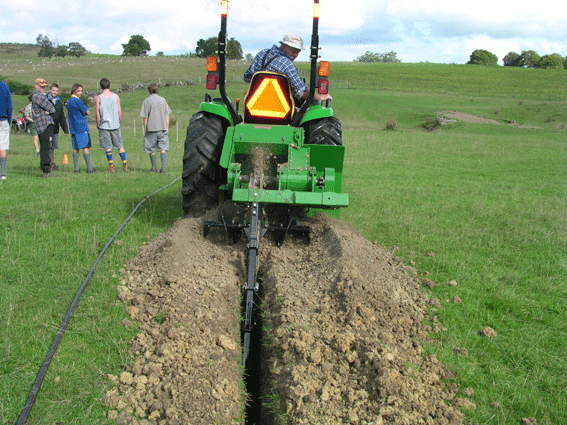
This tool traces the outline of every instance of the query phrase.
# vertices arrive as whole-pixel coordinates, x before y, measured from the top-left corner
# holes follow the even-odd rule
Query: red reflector
[[[329,86],[329,81],[326,79],[320,79],[319,82],[318,86],[318,90],[319,94],[328,94]]]
[[[217,75],[215,74],[209,74],[208,76],[207,74],[206,86],[207,90],[216,90],[217,86]]]

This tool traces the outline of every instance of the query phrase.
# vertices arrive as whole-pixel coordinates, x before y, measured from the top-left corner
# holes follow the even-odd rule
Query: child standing
[[[81,99],[83,92],[83,85],[76,83],[72,86],[71,93],[71,97],[67,103],[69,126],[72,137],[74,169],[74,173],[79,173],[79,157],[80,149],[83,149],[83,155],[87,168],[87,173],[96,173],[92,166],[90,151],[91,141],[87,118],[91,114],[89,110]]]
[[[26,121],[26,127],[33,138],[33,144],[36,152],[36,156],[39,157],[39,141],[38,134],[33,121],[32,112],[32,104],[31,100],[33,95],[29,95],[28,98],[30,103],[24,108],[24,117]]]

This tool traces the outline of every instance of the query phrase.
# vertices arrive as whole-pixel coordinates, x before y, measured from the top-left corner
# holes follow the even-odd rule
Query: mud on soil
[[[463,416],[459,408],[463,400],[455,398],[456,385],[446,385],[452,376],[433,355],[424,355],[422,345],[431,329],[423,324],[429,301],[414,270],[397,259],[394,252],[371,243],[343,223],[321,214],[305,223],[312,227],[311,243],[289,237],[281,247],[276,247],[267,236],[260,242],[259,277],[264,289],[263,315],[265,328],[264,391],[273,413],[265,423],[306,424],[462,424]],[[133,321],[139,323],[140,332],[132,341],[131,350],[136,362],[118,377],[110,376],[116,387],[106,394],[104,403],[112,408],[108,415],[119,424],[242,424],[246,395],[242,379],[240,333],[240,293],[245,274],[245,241],[231,246],[222,236],[202,237],[202,219],[187,218],[178,221],[170,230],[144,246],[122,276],[118,297],[124,301]]]

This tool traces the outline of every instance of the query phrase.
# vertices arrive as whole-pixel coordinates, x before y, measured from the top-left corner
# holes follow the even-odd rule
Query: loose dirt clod
[[[312,227],[311,243],[289,237],[281,247],[276,247],[267,236],[261,241],[259,265],[264,294],[263,312],[265,329],[264,393],[269,396],[271,413],[266,423],[307,424],[463,424],[463,416],[455,399],[456,385],[448,387],[443,383],[452,376],[433,355],[424,356],[421,343],[428,338],[428,329],[422,324],[429,301],[414,270],[395,259],[393,252],[369,242],[346,225],[321,214],[305,223]],[[236,424],[241,419],[246,396],[242,384],[239,310],[246,241],[231,246],[223,237],[202,238],[202,220],[186,218],[177,222],[171,230],[145,245],[122,277],[118,297],[125,302],[133,320],[139,323],[140,333],[132,340],[131,351],[136,361],[120,377],[116,388],[106,394],[105,403],[113,408],[110,417],[124,423],[137,417],[143,424]]]
[[[498,334],[497,333],[493,328],[489,327],[486,327],[479,331],[480,336],[481,335],[490,338],[494,337]]]

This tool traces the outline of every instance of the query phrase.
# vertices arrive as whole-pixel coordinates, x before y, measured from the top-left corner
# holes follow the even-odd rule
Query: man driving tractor
[[[244,81],[249,83],[256,72],[263,71],[270,71],[287,75],[295,100],[307,99],[309,93],[309,88],[302,80],[296,67],[293,63],[303,48],[303,39],[297,35],[291,34],[286,34],[280,43],[280,47],[274,44],[272,48],[261,50],[255,57],[243,76]],[[329,94],[323,94],[315,93],[314,99],[322,101],[333,99]]]

